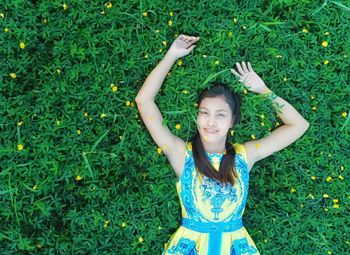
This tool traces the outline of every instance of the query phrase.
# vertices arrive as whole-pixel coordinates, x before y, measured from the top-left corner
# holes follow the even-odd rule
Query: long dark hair
[[[235,165],[235,160],[236,152],[232,145],[228,140],[228,134],[227,136],[225,146],[226,152],[223,156],[220,164],[219,171],[216,171],[206,156],[205,152],[200,136],[198,129],[197,129],[196,133],[190,140],[192,144],[192,149],[195,165],[200,173],[206,176],[217,180],[222,183],[230,182],[233,185],[235,182],[233,176],[238,178],[238,176]],[[232,92],[226,84],[219,82],[212,82],[210,87],[202,91],[199,95],[197,102],[198,107],[203,99],[207,97],[211,98],[219,96],[223,96],[225,101],[227,102],[232,112],[233,123],[233,127],[239,122],[240,118],[240,113],[241,99],[239,94]]]

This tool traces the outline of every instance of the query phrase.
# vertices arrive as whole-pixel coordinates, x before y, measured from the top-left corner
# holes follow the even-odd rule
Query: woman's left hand
[[[239,63],[236,63],[237,68],[238,72],[237,72],[233,69],[231,69],[231,71],[236,77],[240,78],[239,81],[243,83],[249,91],[255,92],[261,94],[268,92],[269,90],[262,79],[256,74],[251,65],[249,61],[248,63],[248,67],[244,61],[241,66]]]

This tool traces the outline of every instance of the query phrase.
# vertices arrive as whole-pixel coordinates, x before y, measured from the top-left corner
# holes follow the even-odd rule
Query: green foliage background
[[[112,1],[112,6],[107,7],[108,2],[92,1],[43,1],[5,0],[0,2],[0,74],[0,146],[0,254],[160,254],[164,244],[179,225],[181,217],[180,206],[175,187],[176,177],[165,156],[157,153],[157,147],[140,119],[134,100],[146,77],[161,59],[175,37],[181,33],[200,36],[200,41],[194,51],[173,67],[156,100],[167,125],[173,133],[185,140],[189,139],[195,132],[195,104],[199,92],[211,79],[226,82],[243,96],[242,117],[231,140],[243,143],[255,135],[257,139],[264,137],[280,123],[270,104],[259,95],[244,92],[241,86],[229,71],[235,62],[250,61],[255,70],[275,93],[289,102],[309,121],[310,126],[306,133],[294,143],[281,151],[255,164],[250,176],[250,191],[244,217],[244,224],[262,254],[344,254],[350,249],[349,180],[350,159],[349,142],[349,59],[350,51],[349,24],[350,1],[293,1],[289,0],[255,1]],[[111,84],[117,85],[117,91],[111,91]],[[265,114],[263,127],[260,114]],[[327,47],[321,46],[324,41],[329,42]],[[181,129],[175,129],[175,124],[181,124]],[[26,45],[20,49],[21,41]]]

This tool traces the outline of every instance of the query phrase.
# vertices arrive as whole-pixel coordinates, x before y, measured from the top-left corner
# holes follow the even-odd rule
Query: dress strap
[[[186,159],[189,155],[191,151],[192,153],[192,142],[188,141],[187,143],[186,141]]]
[[[237,143],[233,143],[235,144],[232,144],[236,152],[236,153],[241,154],[245,161],[247,162],[247,156],[245,148],[243,144]]]

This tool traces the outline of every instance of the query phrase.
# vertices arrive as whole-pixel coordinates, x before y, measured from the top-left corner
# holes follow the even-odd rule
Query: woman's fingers
[[[230,69],[233,74],[237,77],[241,79],[241,75],[237,73],[234,69]]]
[[[242,62],[242,67],[244,72],[249,72],[249,69],[248,71],[247,66],[245,62]]]
[[[248,62],[248,69],[251,73],[252,72],[254,71],[252,67],[250,62]]]
[[[241,66],[238,62],[236,62],[237,70],[238,68],[239,73],[243,76],[245,72],[243,70]]]

